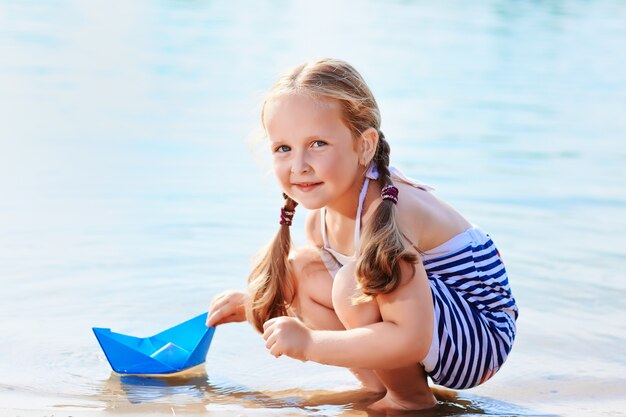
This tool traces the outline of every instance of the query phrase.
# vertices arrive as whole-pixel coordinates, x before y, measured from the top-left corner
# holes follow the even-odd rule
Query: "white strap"
[[[354,257],[358,253],[358,249],[360,233],[361,223],[361,217],[363,205],[369,184],[370,178],[366,176],[360,193],[359,200],[355,222],[354,235]],[[330,247],[327,236],[326,227],[326,223],[325,218],[326,210],[324,206],[321,210],[321,216],[320,220],[323,243],[325,247],[330,249]]]

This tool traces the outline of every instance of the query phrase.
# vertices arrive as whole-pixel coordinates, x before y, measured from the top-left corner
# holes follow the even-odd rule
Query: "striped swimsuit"
[[[515,337],[518,309],[510,289],[506,272],[499,253],[490,237],[477,227],[473,226],[439,246],[420,254],[427,275],[432,294],[434,307],[434,323],[432,343],[422,364],[434,383],[455,389],[469,388],[481,384],[495,374],[504,362],[511,349]],[[355,255],[347,256],[331,249],[328,243],[325,224],[325,210],[321,209],[321,226],[324,245],[319,254],[333,277],[341,266],[356,259]],[[391,169],[394,179],[428,191],[433,189],[405,177],[397,170]],[[357,216],[359,220],[369,178],[377,178],[375,173],[365,180],[359,201]],[[355,254],[358,253],[358,240],[360,232],[360,220],[355,224]]]

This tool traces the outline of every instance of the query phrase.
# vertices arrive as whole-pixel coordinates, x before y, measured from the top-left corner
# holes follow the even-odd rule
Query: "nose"
[[[307,173],[312,169],[308,162],[305,153],[300,153],[295,155],[292,161],[291,172],[295,174],[302,174]]]

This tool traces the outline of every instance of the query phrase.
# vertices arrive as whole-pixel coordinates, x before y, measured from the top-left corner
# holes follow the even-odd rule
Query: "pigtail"
[[[414,274],[415,269],[414,264],[418,262],[418,257],[407,249],[403,241],[403,236],[398,226],[397,219],[397,208],[395,202],[390,199],[383,199],[373,215],[371,223],[366,228],[363,233],[359,257],[356,270],[357,279],[362,295],[355,297],[354,302],[357,303],[366,301],[376,294],[388,293],[396,289],[400,282],[400,262],[405,262],[412,266]],[[379,140],[373,161],[379,173],[379,178],[382,186],[393,185],[389,169],[389,161],[390,147],[383,134],[379,131]]]
[[[285,204],[281,211],[281,227],[262,255],[248,277],[248,285],[249,301],[246,310],[248,320],[259,332],[263,332],[263,323],[272,318],[287,315],[287,310],[293,301],[295,293],[291,269],[288,258],[291,247],[290,226],[297,202],[284,194]]]

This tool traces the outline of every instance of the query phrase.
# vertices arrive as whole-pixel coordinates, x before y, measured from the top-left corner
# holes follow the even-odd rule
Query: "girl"
[[[431,188],[406,177],[389,165],[390,147],[380,129],[381,119],[377,103],[360,74],[349,64],[332,58],[297,66],[279,79],[267,95],[262,109],[262,123],[270,145],[274,171],[284,193],[285,203],[281,211],[279,232],[249,275],[247,292],[230,291],[217,296],[212,303],[207,321],[210,326],[247,319],[263,336],[272,355],[350,368],[366,389],[385,393],[384,397],[369,407],[376,411],[416,410],[432,407],[437,403],[427,382],[427,376],[436,384],[458,389],[476,386],[490,378],[504,362],[514,341],[517,309],[500,256],[490,237],[433,194]],[[311,247],[291,251],[289,229],[297,205],[307,208],[306,232]]]

